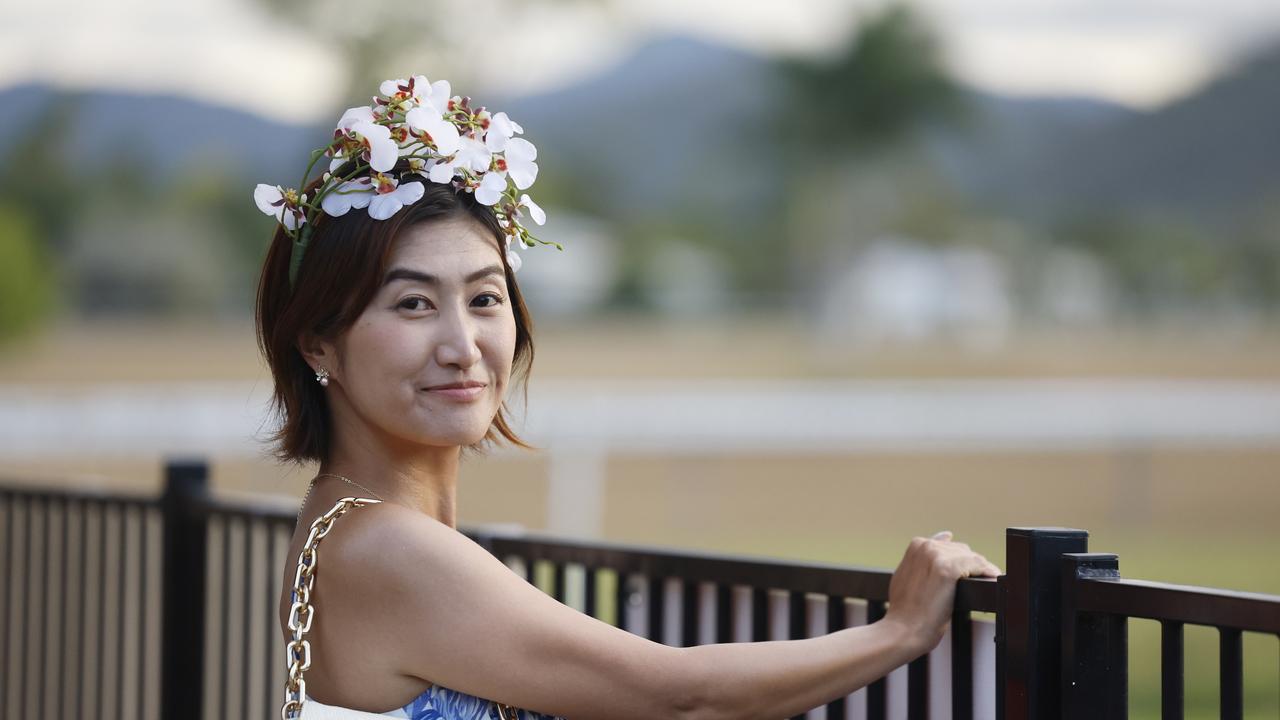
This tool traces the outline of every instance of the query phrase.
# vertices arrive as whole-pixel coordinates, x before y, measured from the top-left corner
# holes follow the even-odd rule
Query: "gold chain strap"
[[[311,602],[311,595],[314,585],[319,543],[329,532],[334,520],[354,508],[383,501],[367,498],[343,497],[329,510],[312,522],[308,536],[300,552],[293,585],[294,599],[290,609],[287,625],[292,632],[292,640],[286,645],[286,658],[288,669],[284,703],[281,709],[281,720],[295,720],[300,717],[303,703],[306,694],[304,674],[311,664],[310,644],[304,637],[311,627],[315,612]],[[519,720],[516,709],[502,703],[491,701],[497,707],[500,720]]]

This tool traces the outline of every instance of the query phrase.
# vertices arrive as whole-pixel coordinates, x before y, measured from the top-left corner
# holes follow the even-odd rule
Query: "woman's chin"
[[[408,442],[422,446],[437,447],[443,447],[466,446],[478,443],[485,437],[489,426],[473,428],[469,427],[463,428],[454,427],[444,431],[437,429],[423,429],[404,438]]]

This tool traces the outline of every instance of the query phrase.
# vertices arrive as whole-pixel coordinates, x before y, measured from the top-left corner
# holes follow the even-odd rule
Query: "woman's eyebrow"
[[[411,280],[430,285],[440,285],[440,278],[435,275],[404,267],[391,268],[384,278],[382,285],[384,286],[396,280]],[[495,275],[500,277],[504,276],[503,268],[495,264],[476,270],[465,277],[464,282],[468,284],[487,277]]]

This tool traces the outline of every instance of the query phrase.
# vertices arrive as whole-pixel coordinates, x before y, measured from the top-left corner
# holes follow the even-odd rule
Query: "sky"
[[[273,18],[254,0],[115,1],[63,0],[57,3],[0,0],[0,87],[35,81],[70,87],[177,93],[240,107],[284,121],[314,121],[343,103],[344,69],[339,57],[300,25]],[[1106,99],[1134,107],[1152,108],[1192,91],[1266,42],[1280,42],[1280,1],[1266,0],[917,0],[913,4],[929,18],[941,36],[948,64],[955,76],[978,88],[1014,95],[1072,95]],[[749,0],[566,0],[528,4],[475,0],[468,3],[429,4],[432,23],[448,32],[468,52],[435,59],[436,76],[461,77],[486,90],[510,94],[536,93],[605,71],[653,33],[685,33],[766,54],[815,57],[844,43],[859,19],[886,0],[800,0],[787,4]],[[425,62],[405,55],[410,67]]]

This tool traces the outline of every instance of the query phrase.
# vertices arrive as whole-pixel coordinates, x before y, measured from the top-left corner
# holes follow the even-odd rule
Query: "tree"
[[[0,344],[34,330],[51,314],[53,299],[53,276],[34,223],[21,211],[12,207],[0,206]]]
[[[853,35],[849,44],[836,57],[826,60],[791,61],[782,65],[792,95],[780,118],[784,128],[780,134],[809,146],[809,154],[864,150],[873,145],[898,140],[924,118],[955,117],[962,109],[960,90],[942,67],[938,41],[920,18],[906,4],[894,4],[865,20]]]

